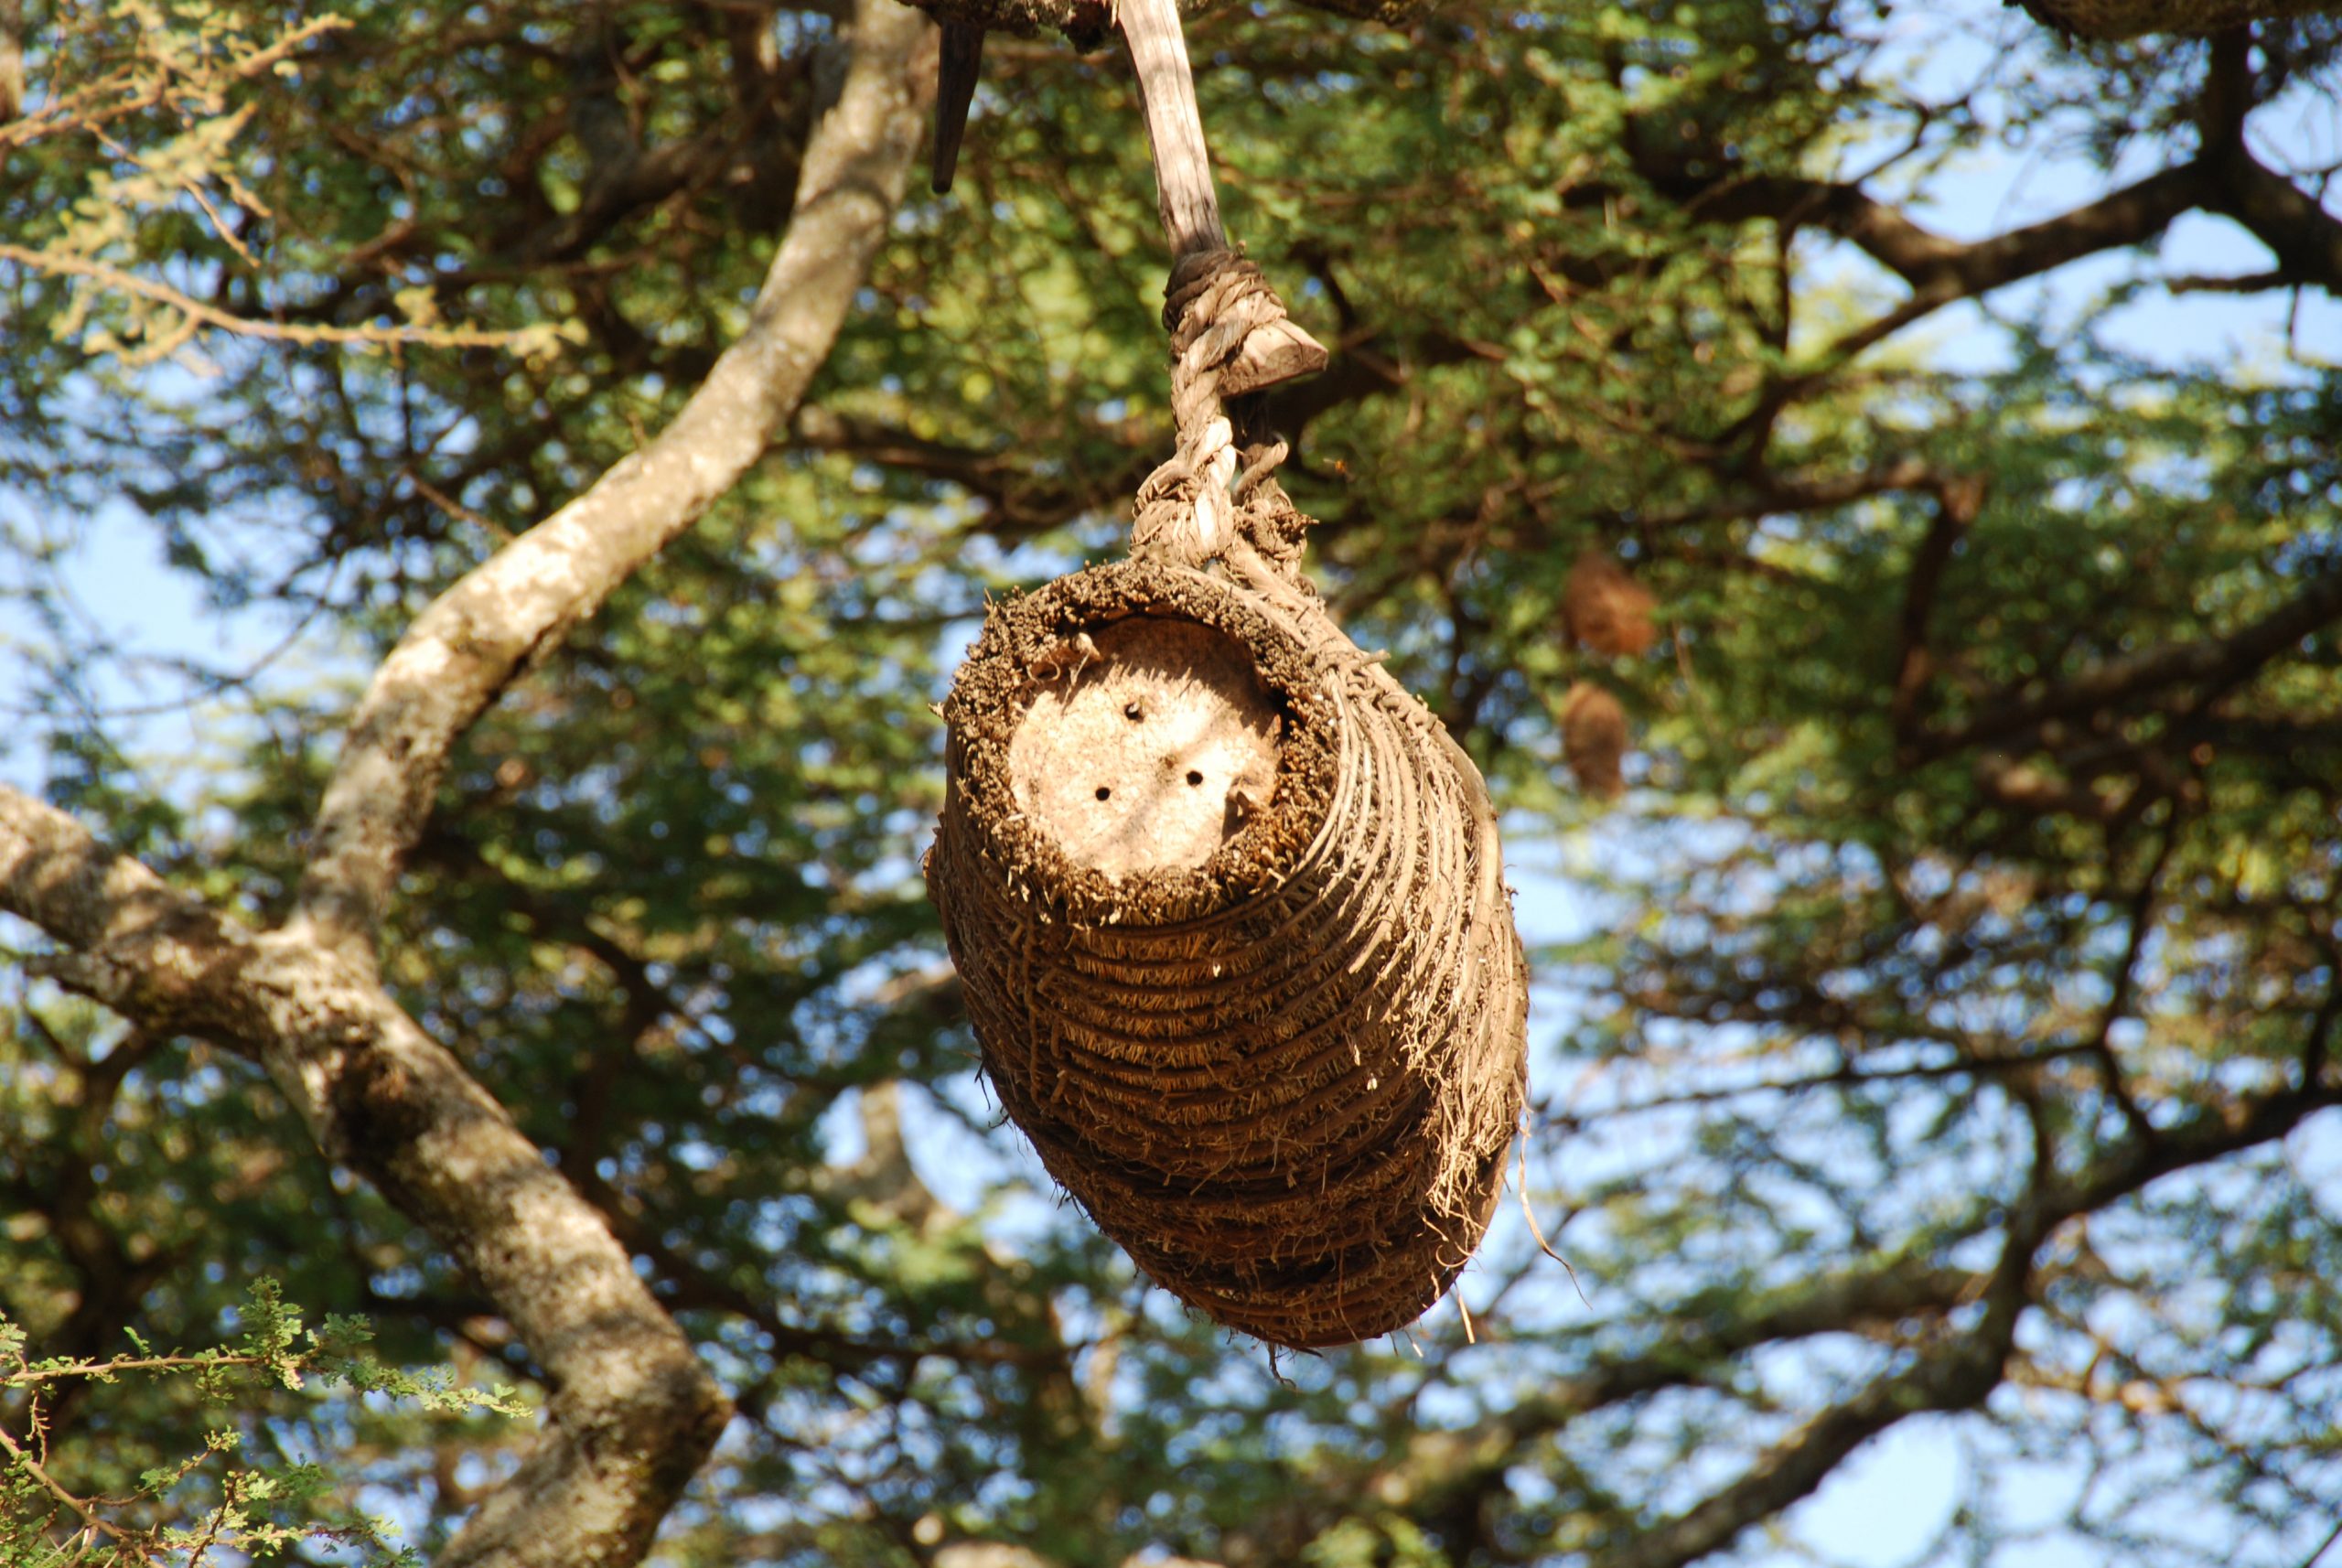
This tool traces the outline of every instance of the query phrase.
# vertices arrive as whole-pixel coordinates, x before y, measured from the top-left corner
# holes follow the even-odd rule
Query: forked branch
[[[722,1392],[605,1220],[458,1061],[391,1000],[376,975],[371,947],[399,866],[425,824],[452,746],[510,681],[725,493],[783,428],[828,349],[899,201],[921,124],[933,29],[897,0],[858,0],[843,91],[806,149],[795,215],[769,271],[751,325],[666,433],[572,503],[466,576],[419,617],[364,697],[317,820],[317,846],[295,918],[281,930],[258,932],[109,851],[64,812],[0,786],[0,909],[37,923],[60,946],[46,972],[150,1031],[199,1034],[261,1062],[328,1156],[357,1170],[431,1235],[509,1322],[543,1370],[549,1393],[545,1431],[513,1475],[488,1492],[440,1562],[469,1568],[549,1568],[636,1562],[722,1429],[728,1407]]]
[[[794,216],[768,270],[750,324],[665,431],[572,501],[466,575],[419,616],[380,669],[360,705],[316,822],[317,853],[301,886],[299,920],[315,938],[352,954],[369,951],[400,865],[423,830],[453,746],[508,684],[733,488],[787,424],[827,353],[902,197],[932,81],[933,31],[917,13],[890,0],[860,0],[853,29],[850,63],[840,99],[821,120],[805,154]]]

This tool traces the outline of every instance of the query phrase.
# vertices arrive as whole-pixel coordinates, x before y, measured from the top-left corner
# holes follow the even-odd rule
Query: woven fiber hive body
[[[951,732],[948,796],[928,873],[994,1090],[1053,1175],[1155,1281],[1217,1320],[1284,1347],[1343,1344],[1405,1326],[1445,1292],[1488,1224],[1523,1100],[1526,981],[1487,796],[1477,771],[1430,716],[1301,595],[1144,558],[1080,572],[994,609],[944,710]]]

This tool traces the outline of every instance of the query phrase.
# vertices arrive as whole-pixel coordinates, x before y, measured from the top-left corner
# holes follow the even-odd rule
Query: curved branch
[[[1964,1409],[1982,1400],[2000,1380],[2018,1316],[2014,1302],[1989,1306],[1983,1323],[1973,1332],[1949,1341],[1901,1373],[1879,1379],[1853,1398],[1822,1412],[1801,1430],[1759,1457],[1744,1477],[1660,1527],[1639,1534],[1621,1550],[1595,1557],[1598,1568],[1679,1568],[1729,1545],[1742,1530],[1810,1494],[1854,1449],[1908,1415],[1921,1412]]]
[[[81,951],[99,949],[152,931],[195,907],[142,864],[109,854],[71,817],[0,784],[0,908],[38,926],[60,943]]]
[[[515,1475],[489,1495],[440,1562],[469,1568],[563,1568],[577,1563],[632,1563],[718,1436],[729,1407],[682,1331],[658,1304],[606,1224],[457,1060],[390,1000],[367,963],[287,932],[253,933],[103,847],[66,814],[0,786],[0,908],[29,918],[74,950],[47,961],[46,972],[152,1030],[198,1032],[259,1061],[303,1116],[321,1149],[369,1178],[464,1267],[533,1353],[550,1390],[545,1430]]]
[[[2031,1301],[2028,1280],[2038,1248],[2060,1223],[2118,1201],[2165,1176],[2287,1135],[2311,1113],[2342,1101],[2342,1090],[2311,1080],[2228,1112],[2209,1112],[2151,1137],[2135,1133],[2090,1170],[2062,1178],[2037,1165],[2032,1190],[2012,1206],[2002,1255],[1981,1292],[1982,1317],[1971,1330],[1929,1348],[1909,1367],[1874,1381],[1852,1398],[1821,1412],[1799,1431],[1759,1457],[1743,1477],[1678,1517],[1595,1560],[1599,1568],[1680,1568],[1728,1545],[1745,1530],[1810,1494],[1855,1448],[1912,1413],[1972,1408],[2002,1382],[2019,1317]]]
[[[1730,185],[1694,203],[1700,214],[1724,220],[1763,218],[1821,230],[1849,242],[1903,279],[1918,295],[1941,303],[1979,295],[2097,252],[2152,240],[2181,214],[2213,199],[2216,185],[2203,163],[2192,162],[2163,170],[2071,209],[2024,227],[1971,242],[1944,238],[1863,191],[1858,185],[1774,176],[1756,177]]]
[[[509,683],[734,486],[785,426],[830,349],[901,199],[921,124],[932,28],[896,0],[860,0],[852,31],[851,59],[838,102],[820,121],[806,151],[794,216],[768,273],[750,325],[664,432],[571,502],[458,581],[420,615],[379,671],[360,706],[316,822],[317,853],[302,883],[296,924],[313,937],[352,955],[368,951],[401,864],[426,822],[452,746]]]
[[[2342,221],[2292,181],[2255,158],[2240,135],[2218,153],[2218,176],[2208,206],[2239,223],[2267,247],[2280,264],[2272,274],[2283,285],[2314,284],[2330,294],[2342,298]]]
[[[199,1031],[257,1059],[303,1115],[320,1147],[368,1177],[476,1279],[543,1367],[550,1392],[545,1431],[514,1475],[485,1498],[442,1562],[468,1568],[546,1568],[635,1562],[722,1430],[728,1403],[607,1226],[455,1058],[392,1003],[376,978],[371,945],[400,863],[421,833],[453,745],[513,677],[725,493],[784,426],[830,347],[900,199],[919,133],[927,23],[892,0],[860,0],[843,91],[807,147],[795,216],[769,270],[751,325],[661,437],[451,588],[423,614],[374,677],[318,813],[317,849],[285,929],[257,935],[101,846],[75,822],[18,792],[0,788],[0,908],[34,920],[68,949],[48,972],[150,1029]]]

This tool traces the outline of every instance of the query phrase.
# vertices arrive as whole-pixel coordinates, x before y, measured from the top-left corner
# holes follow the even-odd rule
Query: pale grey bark
[[[39,925],[67,949],[40,966],[48,974],[151,1029],[198,1033],[259,1062],[302,1115],[323,1151],[370,1178],[467,1270],[535,1356],[550,1390],[545,1431],[515,1477],[490,1495],[443,1562],[505,1567],[634,1562],[721,1430],[729,1407],[679,1328],[653,1298],[605,1223],[446,1050],[430,1038],[386,995],[368,962],[315,943],[297,931],[257,932],[170,888],[137,863],[112,854],[71,818],[17,791],[0,787],[0,906]]]
[[[0,787],[0,908],[39,926],[60,948],[42,970],[148,1029],[200,1034],[258,1062],[296,1108],[324,1152],[371,1179],[471,1274],[537,1359],[549,1391],[544,1431],[514,1476],[485,1498],[441,1561],[468,1568],[549,1568],[634,1563],[719,1435],[730,1407],[682,1331],[653,1297],[600,1213],[547,1163],[502,1107],[391,999],[376,976],[373,943],[401,863],[426,822],[452,746],[505,686],[726,491],[783,431],[840,327],[902,196],[933,70],[931,25],[895,0],[858,0],[843,86],[807,146],[795,214],[765,280],[750,326],[664,433],[581,496],[463,578],[424,612],[375,675],[317,815],[317,848],[295,917],[277,931],[250,929],[105,848],[76,821],[19,791]]]

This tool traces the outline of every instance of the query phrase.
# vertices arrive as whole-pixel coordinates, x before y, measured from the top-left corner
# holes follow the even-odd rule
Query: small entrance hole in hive
[[[1281,711],[1241,642],[1199,623],[1139,615],[1092,630],[1096,656],[1038,685],[1010,742],[1009,770],[1018,806],[1076,863],[1117,876],[1156,869],[1200,866],[1241,829],[1247,814],[1267,801],[1275,778]]]

